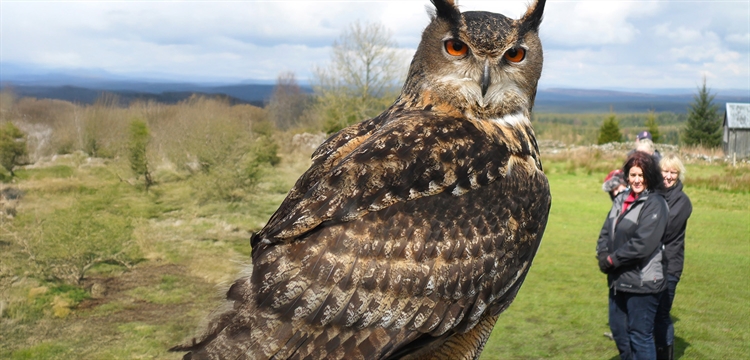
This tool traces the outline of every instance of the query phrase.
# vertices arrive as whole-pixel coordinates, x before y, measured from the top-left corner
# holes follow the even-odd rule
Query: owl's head
[[[411,96],[415,103],[433,103],[451,107],[467,116],[479,119],[495,118],[522,111],[528,114],[534,102],[537,84],[541,74],[543,57],[538,31],[542,18],[545,0],[537,0],[520,19],[514,20],[500,14],[480,11],[460,12],[453,0],[432,0],[435,10],[431,22],[424,31],[421,42],[411,64],[407,81],[404,87],[404,95]]]

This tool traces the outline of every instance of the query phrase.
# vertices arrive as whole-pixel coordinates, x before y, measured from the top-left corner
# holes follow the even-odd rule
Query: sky
[[[292,71],[303,82],[311,77],[314,66],[324,66],[329,62],[332,44],[350,24],[380,22],[390,31],[407,65],[429,20],[426,9],[431,6],[428,0],[374,1],[24,1],[0,0],[0,72],[3,64],[30,66],[39,69],[96,69],[119,75],[160,78],[187,82],[216,81],[235,83],[250,80],[274,80],[280,73]],[[549,0],[546,6],[540,30],[545,59],[540,88],[637,89],[697,88],[705,77],[709,88],[747,90],[750,96],[750,0],[677,1],[617,0]],[[461,11],[476,10],[498,12],[512,18],[520,17],[531,0],[485,1],[459,0]]]

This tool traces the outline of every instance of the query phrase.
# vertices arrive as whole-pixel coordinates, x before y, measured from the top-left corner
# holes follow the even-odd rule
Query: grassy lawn
[[[608,331],[606,277],[598,271],[595,258],[595,243],[602,224],[611,204],[608,196],[600,188],[604,173],[570,175],[555,163],[548,170],[553,198],[550,220],[540,249],[528,276],[515,302],[500,318],[482,355],[482,359],[527,359],[544,358],[567,359],[619,359],[615,344],[602,334]],[[676,337],[675,356],[681,359],[732,359],[746,357],[750,349],[750,193],[728,192],[686,186],[685,191],[692,200],[693,213],[688,223],[685,268],[677,290],[673,309]],[[722,173],[722,166],[688,166],[688,175],[700,176],[708,169],[711,176]]]
[[[148,193],[120,180],[128,167],[112,162],[86,166],[80,159],[61,160],[54,166],[19,171],[17,187],[24,192],[13,220],[3,219],[0,225],[0,359],[124,359],[143,358],[176,359],[181,357],[165,350],[193,333],[204,318],[220,304],[221,292],[249,259],[249,234],[262,226],[308,163],[303,156],[287,156],[279,166],[267,171],[246,202],[202,202],[186,179],[166,177]],[[553,193],[552,211],[544,239],[528,277],[513,305],[501,316],[481,359],[610,359],[618,356],[614,343],[602,335],[607,331],[606,280],[597,267],[594,255],[596,237],[611,203],[600,187],[607,165],[580,172],[561,161],[545,163]],[[678,288],[673,311],[676,321],[677,359],[741,358],[750,352],[750,192],[721,189],[715,180],[727,175],[745,177],[748,171],[738,173],[721,165],[690,165],[689,175],[714,179],[689,183],[685,190],[693,202],[694,211],[688,225],[686,267]],[[75,231],[117,235],[130,268],[116,262],[106,262],[89,269],[81,283],[74,286],[47,280],[29,267],[28,255],[18,241],[28,232],[55,231],[55,227],[74,226]],[[76,217],[72,225],[58,218],[66,213]],[[39,250],[40,257],[56,260],[55,255]]]

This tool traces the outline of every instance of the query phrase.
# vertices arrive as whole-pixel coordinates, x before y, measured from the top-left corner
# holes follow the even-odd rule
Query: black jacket
[[[686,194],[682,191],[684,185],[678,180],[675,185],[663,191],[663,195],[669,206],[669,222],[663,240],[665,248],[665,255],[667,259],[667,270],[668,274],[680,278],[683,268],[684,256],[685,236],[687,221],[692,212],[692,205],[690,200]]]
[[[614,269],[608,273],[608,285],[618,291],[637,293],[658,293],[666,288],[666,260],[663,255],[662,238],[666,230],[669,212],[667,204],[661,193],[644,191],[636,201],[622,214],[622,206],[630,193],[628,189],[617,196],[601,230],[597,245],[597,255],[604,253],[609,254],[614,265]]]

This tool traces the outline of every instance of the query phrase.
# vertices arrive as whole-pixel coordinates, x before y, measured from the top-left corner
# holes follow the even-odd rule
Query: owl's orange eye
[[[512,48],[505,53],[504,55],[505,59],[506,59],[511,62],[517,63],[523,60],[525,57],[526,50],[521,47],[517,47],[519,48]]]
[[[461,56],[465,55],[468,51],[468,46],[462,42],[458,40],[451,39],[444,42],[445,49],[447,53],[453,56]]]

